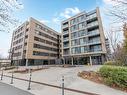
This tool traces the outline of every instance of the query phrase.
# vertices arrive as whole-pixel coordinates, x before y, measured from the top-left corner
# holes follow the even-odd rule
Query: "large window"
[[[74,39],[72,38],[77,38],[78,36],[78,32],[75,32],[71,34],[71,38]]]
[[[73,47],[75,48],[71,48],[71,53],[73,54],[77,54],[81,53],[81,47]]]
[[[80,45],[83,45],[88,43],[88,42],[87,38],[81,38],[80,41]]]
[[[79,22],[83,21],[85,19],[85,15],[82,15],[78,17]]]
[[[79,45],[79,39],[75,39],[77,40],[72,40],[71,43],[72,46]]]
[[[79,29],[85,28],[86,26],[86,22],[81,22],[83,23],[78,24]]]
[[[100,36],[96,36],[98,37],[92,37],[89,39],[89,43],[96,43],[100,42]]]
[[[90,51],[93,52],[101,51],[102,50],[101,45],[95,45],[90,47]]]
[[[78,29],[78,25],[73,25],[71,28],[71,32],[76,31]]]
[[[87,35],[87,31],[86,30],[82,30],[78,32],[78,35],[79,37]]]

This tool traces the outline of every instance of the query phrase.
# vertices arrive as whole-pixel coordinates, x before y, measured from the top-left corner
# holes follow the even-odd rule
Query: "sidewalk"
[[[14,87],[10,85],[3,83],[0,82],[0,95],[34,95],[30,93],[22,90]]]
[[[54,85],[61,86],[61,78],[64,74],[65,78],[65,87],[79,90],[89,92],[98,94],[103,95],[127,95],[127,93],[124,92],[119,90],[114,89],[104,85],[89,81],[90,80],[85,80],[77,76],[77,73],[85,70],[90,71],[94,71],[98,70],[101,66],[85,66],[81,67],[77,67],[67,68],[55,67],[51,67],[48,69],[43,70],[34,72],[32,74],[32,80],[35,81],[42,82]],[[61,89],[45,86],[40,85],[33,83],[32,82],[30,92],[36,95],[62,95],[61,93]],[[14,80],[14,86],[20,88],[24,90],[27,90],[28,84],[28,82],[26,82],[19,80]],[[29,74],[16,74],[13,76],[26,79],[29,79]],[[66,94],[64,95],[85,95],[78,93],[69,91],[65,91]],[[10,83],[10,79],[8,78],[4,78],[3,82],[8,83]],[[6,72],[5,74],[10,75],[12,74]]]

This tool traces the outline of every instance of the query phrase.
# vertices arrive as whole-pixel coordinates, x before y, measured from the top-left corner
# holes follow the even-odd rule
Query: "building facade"
[[[12,38],[11,47],[11,51],[10,56],[13,61],[13,64],[22,65],[30,65],[51,64],[55,64],[58,58],[59,59],[61,56],[61,44],[60,46],[61,39],[61,35],[57,32],[45,25],[38,21],[33,18],[30,18],[29,20],[24,23],[16,29],[14,30]]]
[[[106,52],[105,37],[104,35],[102,23],[100,15],[99,8],[97,8],[94,10],[89,12],[85,12],[85,11],[78,14],[66,20],[62,21],[61,25],[62,33],[62,57],[64,61],[65,64],[73,64],[77,65],[79,64],[81,65],[90,63],[91,64],[104,64],[102,63],[106,60],[105,56],[107,51]]]

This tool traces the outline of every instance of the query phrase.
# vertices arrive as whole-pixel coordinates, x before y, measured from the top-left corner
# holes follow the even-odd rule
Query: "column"
[[[73,62],[73,57],[71,59],[72,63],[72,67],[74,65]]]
[[[26,59],[26,66],[28,66],[28,59]]]
[[[90,65],[92,65],[92,59],[90,55]]]

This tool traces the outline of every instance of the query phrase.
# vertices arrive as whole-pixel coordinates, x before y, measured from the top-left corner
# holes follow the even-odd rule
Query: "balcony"
[[[98,17],[97,16],[97,14],[95,13],[93,14],[92,14],[88,16],[87,15],[87,20],[94,18]]]
[[[90,52],[97,52],[102,51],[101,48],[97,48],[99,49],[90,49]]]
[[[102,42],[99,40],[89,40],[89,44],[98,44]]]
[[[62,25],[62,28],[65,28],[69,26],[68,24],[64,24],[66,25]]]
[[[62,34],[68,34],[70,32],[67,30],[62,32],[64,33]]]
[[[99,30],[92,30],[94,31],[89,31],[88,34],[90,36],[101,34],[99,32]]]
[[[69,52],[64,52],[63,55],[69,55]]]
[[[99,25],[98,21],[94,21],[94,22],[87,24],[87,28],[88,28]]]
[[[63,37],[63,41],[68,41],[69,39],[69,37],[65,37],[64,39]]]

